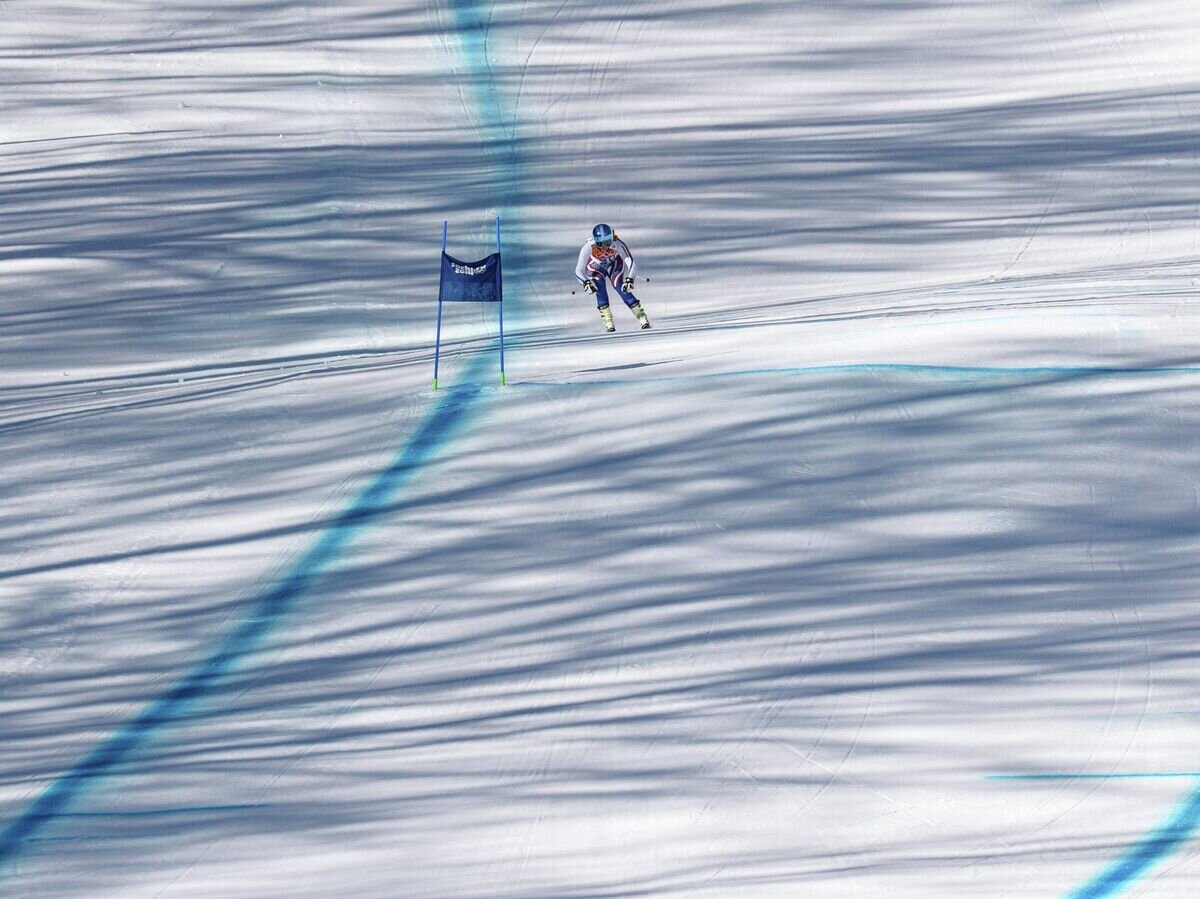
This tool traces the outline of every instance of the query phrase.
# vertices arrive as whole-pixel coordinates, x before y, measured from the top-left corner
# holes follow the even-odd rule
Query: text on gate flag
[[[500,253],[494,253],[477,262],[463,262],[443,252],[442,256],[439,301],[502,302],[502,281]]]

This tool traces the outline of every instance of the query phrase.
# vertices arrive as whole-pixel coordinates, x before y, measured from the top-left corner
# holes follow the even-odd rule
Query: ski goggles
[[[595,246],[601,248],[608,248],[612,246],[613,240],[614,239],[610,238],[606,240],[595,240],[594,243]]]

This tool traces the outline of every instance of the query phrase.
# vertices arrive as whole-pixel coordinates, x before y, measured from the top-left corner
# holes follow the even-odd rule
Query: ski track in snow
[[[882,211],[878,245],[811,232],[836,258],[796,297],[791,280],[747,279],[742,232],[722,258],[763,302],[690,308],[646,286],[655,332],[600,337],[559,306],[537,279],[565,213],[548,208],[543,180],[564,172],[551,138],[565,121],[566,171],[584,159],[590,188],[611,184],[615,130],[631,144],[629,176],[689,209],[670,179],[718,163],[681,139],[678,168],[653,169],[602,101],[606,91],[662,91],[664,121],[676,111],[670,67],[642,70],[630,47],[700,59],[713,34],[746,41],[774,61],[772,5],[733,12],[709,3],[622,4],[569,17],[562,2],[423,4],[428,42],[456,54],[454,88],[474,135],[459,146],[462,176],[485,204],[450,211],[452,245],[501,211],[514,264],[506,267],[523,374],[492,388],[495,343],[458,322],[442,393],[419,392],[430,353],[409,335],[390,342],[385,317],[362,315],[362,345],[102,370],[53,380],[48,369],[1,386],[0,432],[34,450],[79,432],[123,443],[141,417],[221,413],[243,398],[278,397],[281,417],[308,413],[312,393],[399,381],[407,442],[372,475],[335,474],[350,500],[323,515],[194,534],[184,510],[224,502],[223,488],[203,478],[115,549],[91,535],[65,558],[52,531],[21,548],[0,581],[50,588],[91,570],[115,609],[141,593],[146,561],[257,544],[283,546],[279,573],[229,606],[209,650],[162,650],[183,662],[60,742],[35,774],[26,766],[53,715],[28,717],[16,703],[2,713],[30,730],[6,771],[0,871],[14,887],[48,895],[204,893],[262,862],[238,845],[240,827],[258,836],[279,880],[237,880],[255,894],[295,894],[359,876],[358,895],[764,895],[1018,895],[1116,896],[1137,886],[1175,896],[1191,882],[1185,852],[1200,821],[1200,787],[1192,786],[1155,825],[1165,792],[1119,792],[1197,775],[1186,770],[1133,770],[1191,741],[1170,716],[1187,714],[1186,590],[1175,581],[1194,551],[1196,472],[1185,449],[1198,389],[1190,309],[1194,267],[1144,170],[1076,159],[1106,151],[1075,135],[1049,140],[1024,206],[989,210],[1003,241],[973,268],[951,253],[943,271],[882,291],[867,272],[908,214]],[[316,90],[315,116],[345,122],[329,146],[309,222],[353,222],[346,241],[366,245],[378,224],[342,211],[374,139],[355,83],[370,81],[366,4],[305,7],[337,92]],[[322,835],[364,863],[295,852],[309,832],[253,823],[356,760],[392,831],[371,819],[353,785],[329,792],[365,810]],[[281,728],[279,753],[237,773],[243,800],[124,809],[115,782],[207,800],[206,788],[171,770],[171,758],[259,751],[256,709]],[[200,822],[159,870],[133,868],[81,889],[79,878],[105,849],[150,841],[111,827],[159,815]],[[960,4],[897,13],[895,39],[933,15],[936,29],[906,70],[914,84],[937,81],[975,11]],[[1119,211],[1084,231],[1103,250],[1060,272],[1082,178],[1107,170]],[[1060,105],[1094,46],[1074,33],[1087,16],[1031,1],[1055,21],[1043,35]],[[109,608],[73,612],[64,600],[65,625],[37,625],[36,669],[78,684],[69,621],[113,627]],[[916,155],[863,181],[916,201],[923,164]],[[76,447],[46,498],[94,506],[75,486],[91,459]],[[582,188],[586,219],[638,220],[637,191],[601,202]],[[822,30],[803,38],[815,95],[824,63],[848,48]],[[400,594],[403,616],[372,618],[373,565]],[[197,11],[161,40],[221,29],[220,11]],[[985,169],[969,143],[951,148],[942,163],[957,176]],[[1139,71],[1107,8],[1096,2],[1109,42]],[[90,48],[84,56],[153,47],[152,35]],[[652,541],[679,566],[662,573],[639,556]],[[285,26],[266,16],[266,47],[294,43]],[[1037,741],[1045,716],[1066,722],[1063,740]],[[979,731],[942,717],[959,707],[978,716]],[[752,144],[759,123],[730,120],[730,131]],[[379,866],[375,838],[387,859],[409,857],[412,871]],[[380,430],[364,430],[364,459],[380,453]],[[825,123],[851,140],[850,108]],[[679,289],[697,288],[691,264],[675,267]],[[1166,74],[1178,118],[1191,100]],[[548,561],[522,573],[511,564],[532,551]],[[701,43],[664,41],[671,21]],[[414,231],[439,214],[431,205],[413,213]],[[568,81],[545,84],[547,55]],[[202,834],[203,821],[224,816],[231,826]],[[1026,353],[1006,353],[995,335],[1017,340]],[[96,721],[126,721],[96,740]],[[1035,771],[987,769],[1017,759]],[[110,116],[141,128],[133,108]],[[393,35],[422,35],[406,18]],[[657,125],[631,105],[629,120]]]

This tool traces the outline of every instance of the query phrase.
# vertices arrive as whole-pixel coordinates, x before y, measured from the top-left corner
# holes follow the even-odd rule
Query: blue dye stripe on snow
[[[823,374],[879,374],[892,372],[944,376],[953,378],[1038,377],[1067,377],[1084,378],[1139,375],[1200,374],[1200,367],[1175,366],[1119,367],[1051,366],[1007,367],[887,363],[854,363],[777,368],[751,369],[672,375],[649,375],[642,377],[547,381],[525,380],[510,382],[512,387],[533,387],[548,388],[681,382],[757,376],[777,376]]]
[[[985,779],[991,781],[1043,781],[1143,779],[1190,778],[1200,778],[1200,772],[1146,772],[1144,773],[1048,773],[1002,774],[988,775]]]
[[[474,0],[449,0],[448,4],[453,14],[456,34],[460,43],[460,58],[464,66],[467,86],[474,94],[473,110],[479,119],[479,129],[486,138],[485,151],[492,157],[490,167],[493,180],[493,194],[503,198],[511,217],[513,208],[521,205],[522,191],[521,162],[515,135],[515,121],[506,125],[499,84],[489,58],[489,32],[487,20]],[[505,228],[512,234],[512,222],[508,221]]]
[[[283,621],[317,578],[324,574],[356,535],[393,510],[394,495],[450,441],[483,388],[471,384],[445,392],[390,465],[375,477],[347,509],[330,522],[316,541],[278,582],[253,599],[241,624],[212,651],[169,689],[50,784],[20,815],[0,830],[0,865],[13,859],[27,842],[54,820],[63,816],[86,790],[111,776],[163,728],[183,718],[200,700],[209,698],[220,689],[223,680],[248,658]],[[478,370],[479,360],[470,371]]]
[[[273,805],[266,803],[247,804],[235,804],[200,806],[187,806],[100,812],[69,812],[58,816],[62,818],[147,818],[167,816],[200,815],[272,809]]]
[[[248,657],[283,620],[317,577],[324,573],[357,534],[388,511],[393,495],[447,443],[482,390],[474,381],[490,353],[479,354],[461,377],[471,383],[446,391],[385,472],[380,473],[343,514],[333,521],[280,582],[253,600],[251,611],[239,627],[170,689],[87,754],[76,765],[51,783],[21,814],[0,830],[0,866],[16,858],[24,844],[39,839],[40,830],[66,813],[88,788],[111,776],[164,727],[182,718],[199,700],[211,697],[223,679]],[[472,0],[450,0],[469,86],[477,91],[476,102],[493,152],[499,151],[500,195],[513,204],[519,199],[519,161],[512,136],[505,132],[499,98],[487,56],[486,23]]]
[[[1102,899],[1118,895],[1191,838],[1200,823],[1200,786],[1196,786],[1176,807],[1169,818],[1160,826],[1139,840],[1089,882],[1068,894],[1069,899]]]

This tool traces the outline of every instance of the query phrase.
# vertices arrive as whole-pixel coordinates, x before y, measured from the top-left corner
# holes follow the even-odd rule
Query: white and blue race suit
[[[636,266],[627,244],[614,234],[612,245],[608,247],[599,247],[590,240],[581,247],[575,275],[581,284],[590,280],[596,283],[597,306],[602,309],[609,306],[607,286],[609,282],[626,305],[631,307],[638,303],[636,296],[621,289],[623,277],[634,278]]]

